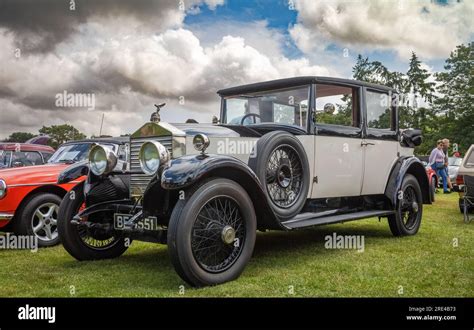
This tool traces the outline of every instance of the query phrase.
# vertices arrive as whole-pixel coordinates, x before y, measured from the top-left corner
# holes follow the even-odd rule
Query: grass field
[[[194,289],[184,284],[174,271],[169,259],[166,246],[137,242],[120,258],[114,260],[87,262],[78,262],[68,255],[61,246],[39,250],[36,254],[29,251],[0,250],[0,297],[7,297],[239,297],[470,297],[474,297],[474,222],[464,224],[457,203],[457,194],[447,195],[438,194],[436,204],[425,207],[421,228],[417,236],[396,238],[391,235],[386,220],[371,219],[315,228],[296,232],[271,232],[258,234],[254,255],[244,272],[238,280],[219,286],[200,289]],[[365,252],[353,250],[333,250],[325,248],[325,236],[335,232],[339,235],[365,235]]]

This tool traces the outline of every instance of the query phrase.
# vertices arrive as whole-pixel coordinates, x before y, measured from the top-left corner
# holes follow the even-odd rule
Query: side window
[[[15,167],[29,166],[36,165],[41,165],[43,162],[41,156],[38,152],[14,152],[13,155],[12,161],[12,165]]]
[[[0,150],[0,168],[10,167],[11,152],[9,151]]]
[[[357,94],[358,89],[349,87],[321,84],[316,84],[316,123],[347,126],[352,127],[359,127],[359,111]]]
[[[392,115],[393,111],[392,110],[390,98],[387,93],[378,92],[367,90],[366,92],[367,114],[367,127],[369,128],[389,130],[394,130],[392,123]]]
[[[50,158],[51,158],[52,154],[53,153],[43,152],[42,151],[42,155],[44,159],[45,164]]]

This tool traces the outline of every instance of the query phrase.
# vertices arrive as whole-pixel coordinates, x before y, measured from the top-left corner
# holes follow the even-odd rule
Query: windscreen
[[[298,126],[304,128],[307,126],[307,120],[309,93],[309,86],[292,88],[240,95],[225,98],[224,109],[224,119],[223,123],[235,125],[246,125],[262,123],[274,123]]]

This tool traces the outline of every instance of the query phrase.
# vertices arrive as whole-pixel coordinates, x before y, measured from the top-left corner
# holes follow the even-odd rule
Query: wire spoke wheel
[[[76,186],[62,201],[60,206],[59,215],[58,230],[65,250],[72,256],[78,260],[100,260],[116,258],[122,255],[128,249],[133,239],[124,235],[124,233],[115,231],[113,227],[113,211],[105,211],[91,214],[80,218],[78,222],[75,221],[79,212],[85,210],[84,193],[84,182]]]
[[[300,213],[306,202],[310,186],[310,169],[307,155],[307,151],[300,140],[292,134],[282,131],[274,131],[265,134],[258,140],[255,149],[254,156],[249,158],[249,166],[254,172],[258,178],[268,206],[274,213],[280,221],[290,220]]]
[[[301,161],[296,150],[291,145],[281,145],[273,150],[273,151],[270,155],[266,169],[266,185],[268,193],[273,203],[279,207],[286,208],[290,207],[295,204],[302,190],[303,172]]]
[[[239,257],[245,243],[245,236],[246,230],[244,221],[241,212],[237,203],[233,198],[226,196],[219,196],[208,201],[201,209],[193,225],[191,236],[191,247],[195,259],[202,268],[209,272],[214,273],[222,272],[230,268]]]
[[[111,232],[105,229],[98,226],[94,228],[95,227],[89,227],[84,224],[79,224],[77,228],[78,235],[83,243],[89,248],[97,250],[108,249],[114,245],[119,241],[115,235]],[[83,217],[81,220],[85,223],[88,219]],[[83,204],[80,209],[84,208],[86,204]]]
[[[234,280],[242,273],[252,254],[256,238],[257,222],[253,201],[244,188],[235,181],[224,178],[215,177],[206,179],[199,186],[190,188],[186,192],[186,198],[178,200],[174,208],[168,225],[167,238],[168,250],[172,264],[181,278],[193,286],[199,287],[218,284]]]

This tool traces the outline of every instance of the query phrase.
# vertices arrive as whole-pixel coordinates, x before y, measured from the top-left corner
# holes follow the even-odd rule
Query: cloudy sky
[[[350,78],[352,68],[358,53],[383,62],[392,70],[406,71],[409,55],[415,51],[430,71],[441,71],[444,61],[456,45],[473,40],[474,1],[396,0],[376,1],[348,0],[180,0],[0,0],[0,140],[15,131],[37,132],[41,126],[68,123],[89,135],[98,134],[101,116],[105,114],[103,134],[116,135],[132,132],[148,119],[155,103],[166,102],[167,106],[162,111],[162,121],[177,122],[192,118],[208,123],[219,110],[218,89],[258,81],[302,75],[320,75]],[[56,99],[65,93],[94,95],[95,109],[79,106],[58,106]]]

